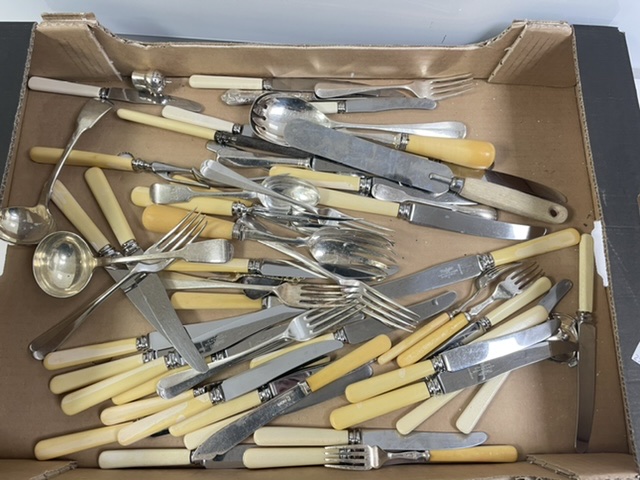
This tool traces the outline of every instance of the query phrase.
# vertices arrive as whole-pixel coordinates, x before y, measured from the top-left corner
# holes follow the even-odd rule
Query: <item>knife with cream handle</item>
[[[64,457],[70,454],[105,445],[117,442],[117,434],[120,429],[128,424],[124,424],[102,427],[41,440],[37,442],[34,448],[34,454],[37,459],[42,461],[60,457]]]

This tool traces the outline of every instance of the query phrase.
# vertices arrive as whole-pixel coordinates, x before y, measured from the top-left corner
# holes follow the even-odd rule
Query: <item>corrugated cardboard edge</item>
[[[533,464],[538,465],[554,473],[576,480],[627,480],[637,479],[638,475],[635,469],[635,463],[631,455],[614,453],[593,453],[588,455],[574,454],[557,454],[531,455],[527,456],[527,461]]]

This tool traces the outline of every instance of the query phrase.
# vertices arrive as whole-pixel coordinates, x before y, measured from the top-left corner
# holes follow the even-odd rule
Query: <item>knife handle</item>
[[[131,338],[120,340],[56,351],[50,353],[44,358],[43,363],[44,367],[48,370],[57,370],[91,363],[126,355],[130,355],[140,351],[138,338]]]
[[[53,79],[36,76],[32,76],[28,82],[28,86],[31,90],[44,92],[93,98],[100,98],[101,87],[75,83]]]
[[[412,404],[420,402],[430,397],[429,390],[424,382],[420,382],[356,403],[347,405],[333,410],[330,415],[330,421],[333,428],[340,430],[352,427],[371,419],[384,415]]]
[[[170,434],[177,437],[182,436],[246,411],[261,404],[260,395],[257,390],[240,396],[231,400],[214,405],[203,411],[181,421],[169,427]]]
[[[515,245],[490,252],[490,254],[494,261],[494,265],[497,266],[530,258],[531,257],[577,245],[580,240],[580,234],[575,228],[567,228],[547,235],[523,242],[519,243]]]
[[[350,403],[356,403],[382,394],[415,382],[426,377],[436,373],[433,364],[429,359],[425,361],[419,362],[404,368],[397,369],[381,374],[350,384],[345,390],[345,396]]]
[[[579,291],[578,312],[593,312],[594,273],[595,264],[594,257],[594,242],[593,237],[589,234],[582,234],[579,246]]]
[[[181,272],[214,272],[237,273],[249,273],[249,267],[250,259],[234,258],[223,264],[206,264],[194,262],[187,262],[182,260],[178,260],[165,269],[166,271]]]
[[[491,142],[464,139],[444,138],[431,137],[416,135],[408,135],[408,141],[404,150],[411,153],[440,160],[469,168],[482,170],[489,168],[493,165],[495,158],[495,147]]]
[[[402,353],[396,359],[397,364],[402,368],[420,361],[439,346],[456,333],[469,324],[469,319],[465,313],[460,313],[430,334]]]
[[[167,233],[180,221],[185,217],[184,210],[172,207],[157,205],[152,205],[145,208],[142,215],[142,222],[144,227],[150,231],[160,233]],[[201,238],[220,238],[230,240],[234,238],[233,231],[235,224],[234,222],[207,217],[207,225],[200,235]]]
[[[156,387],[159,380],[168,376],[179,372],[188,370],[191,368],[188,364],[184,366],[166,371],[159,375],[139,384],[136,386],[112,397],[111,400],[115,405],[123,405],[156,393]]]
[[[205,214],[226,216],[230,217],[233,216],[233,208],[234,202],[226,199],[196,197],[186,202],[170,204],[172,207],[190,211],[196,211]],[[132,190],[130,198],[133,204],[140,207],[147,207],[155,204],[151,200],[149,187],[138,186]]]
[[[267,426],[259,429],[254,432],[253,439],[256,444],[262,446],[299,446],[297,445],[310,446],[345,445],[349,443],[349,435],[347,430],[336,430],[328,428],[283,427],[273,427]]]
[[[52,377],[49,383],[49,388],[52,393],[57,394],[66,393],[97,382],[113,376],[136,368],[144,363],[144,354],[131,356],[68,372]]]
[[[323,368],[323,369],[307,378],[306,382],[312,392],[314,392],[321,388],[374,359],[391,348],[391,342],[388,336],[384,335],[379,335],[364,344]]]
[[[98,167],[108,169],[124,171],[133,171],[133,165],[130,158],[78,150],[72,150],[65,164],[71,166]],[[33,162],[44,164],[56,164],[63,152],[63,149],[46,147],[32,147],[29,152],[30,157]]]
[[[206,128],[218,131],[218,130],[233,133],[235,124],[232,122],[207,115],[194,112],[173,106],[168,105],[162,108],[161,115],[166,118]]]
[[[528,304],[548,291],[552,287],[552,282],[546,277],[541,277],[528,287],[521,293],[506,301],[500,304],[485,315],[485,318],[489,320],[490,324],[494,326],[498,324]],[[491,338],[484,336],[483,334],[483,338]]]
[[[198,75],[191,75],[189,78],[189,86],[193,88],[202,89],[229,89],[252,90],[263,90],[263,80],[260,78],[226,76]]]
[[[222,309],[237,309],[257,311],[262,309],[263,305],[262,299],[252,299],[243,294],[208,293],[194,292],[175,292],[171,297],[171,302],[174,308],[178,310]]]
[[[460,394],[464,390],[460,390],[442,395],[432,397],[423,402],[403,416],[397,421],[395,426],[397,431],[405,436],[410,433],[420,426],[424,422]]]
[[[366,213],[371,213],[391,217],[398,217],[400,204],[394,202],[384,201],[372,198],[334,190],[317,187],[320,197],[319,203],[326,206],[341,209],[346,209]]]
[[[35,445],[34,451],[35,457],[39,460],[47,460],[64,456],[85,450],[117,442],[117,432],[127,424],[117,425],[97,428],[42,440]]]
[[[68,394],[62,398],[61,407],[64,413],[68,415],[74,415],[94,406],[145,381],[159,375],[168,369],[163,356],[144,364],[134,369],[108,378]]]
[[[185,466],[191,465],[191,453],[188,449],[172,448],[162,448],[160,449],[131,449],[109,450],[101,452],[98,458],[98,464],[101,469],[112,469],[125,468],[148,467]]]
[[[181,421],[205,410],[211,406],[211,401],[208,395],[205,394],[191,399],[152,414],[138,420],[128,425],[119,431],[117,435],[118,443],[124,446],[128,446],[163,430]]]
[[[460,181],[454,178],[451,189],[462,196],[481,204],[490,206],[528,218],[554,224],[562,224],[568,219],[569,213],[565,206],[507,187],[493,183],[471,178],[466,178]]]
[[[330,173],[328,172],[319,172],[303,168],[293,167],[281,165],[275,165],[269,169],[269,176],[287,175],[306,180],[318,187],[359,192],[361,187],[361,177],[356,175]]]
[[[103,171],[97,167],[92,167],[85,171],[84,176],[87,183],[94,197],[101,209],[120,245],[123,245],[133,240],[135,241],[135,236],[130,226],[111,186]]]
[[[444,450],[433,450],[429,451],[430,455],[429,463],[509,463],[516,462],[518,458],[518,451],[514,446],[508,445],[487,445],[468,448]]]
[[[99,252],[111,243],[108,240],[98,228],[67,188],[60,181],[56,181],[53,188],[52,199],[54,203],[76,228],[92,247],[97,252]]]
[[[183,122],[168,119],[158,116],[122,108],[115,110],[118,117],[125,120],[158,128],[209,140],[213,140],[215,136],[216,131],[211,129],[188,124]]]
[[[194,450],[208,438],[221,429],[245,415],[245,412],[244,412],[199,429],[185,435],[183,439],[183,442],[186,448],[190,450]]]
[[[407,336],[378,358],[378,364],[383,365],[391,361],[406,350],[425,338],[448,322],[452,317],[449,312],[444,312],[434,318],[424,325]]]
[[[245,451],[242,458],[244,466],[249,469],[274,468],[303,466],[322,465],[326,464],[324,447],[273,447],[271,448],[250,448]]]
[[[250,360],[249,364],[249,368],[255,368],[271,360],[291,352],[305,347],[312,344],[331,340],[335,340],[334,333],[328,333],[304,342],[298,342],[283,348],[281,348],[275,351],[258,356]]]
[[[158,396],[143,399],[119,405],[108,407],[101,411],[100,416],[101,422],[105,425],[114,425],[125,422],[134,420],[148,416],[194,398],[193,391],[189,390],[171,399],[164,399]]]

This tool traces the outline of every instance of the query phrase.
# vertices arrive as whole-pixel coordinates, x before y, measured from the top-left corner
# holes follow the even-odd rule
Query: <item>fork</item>
[[[377,446],[365,445],[344,445],[340,446],[325,446],[325,467],[349,470],[367,470],[378,469],[387,464],[443,463],[474,463],[485,462],[498,463],[515,462],[519,456],[515,447],[508,445],[482,446],[461,449],[441,450],[425,450],[389,452]]]
[[[29,344],[29,350],[35,358],[42,359],[48,354],[60,347],[71,335],[76,329],[80,327],[93,311],[121,287],[134,288],[137,283],[143,280],[147,273],[152,273],[160,271],[172,263],[176,259],[167,259],[150,264],[138,263],[121,279],[96,298],[80,312],[75,312],[68,316],[36,338]],[[159,240],[145,251],[145,253],[157,253],[167,251],[173,251],[196,240],[206,226],[205,217],[190,211],[184,218]]]
[[[383,85],[365,85],[367,84],[355,85],[353,83],[333,82],[319,82],[315,87],[315,92],[318,97],[325,98],[341,97],[356,94],[385,91],[386,90],[404,90],[409,92],[419,98],[429,98],[436,101],[451,97],[465,92],[473,88],[473,78],[471,74],[467,73],[458,75],[429,79],[417,80],[405,84]]]

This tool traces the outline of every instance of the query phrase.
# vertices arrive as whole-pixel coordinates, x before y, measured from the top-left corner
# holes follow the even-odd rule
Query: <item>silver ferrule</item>
[[[427,378],[425,381],[427,388],[431,396],[441,395],[445,393],[436,378],[432,377],[431,378]]]
[[[401,219],[408,219],[411,213],[411,209],[413,208],[413,204],[411,203],[400,203],[398,210],[398,212],[397,217]]]
[[[232,230],[232,238],[240,241],[245,240],[245,227],[243,224],[236,222],[233,227]]]
[[[363,443],[362,436],[362,430],[357,428],[355,429],[348,430],[348,444],[353,445],[360,445]]]
[[[305,396],[311,394],[312,392],[312,391],[308,384],[307,384],[305,380],[304,382],[300,382],[299,384]]]
[[[247,206],[240,202],[233,202],[231,208],[231,212],[233,217],[239,217],[244,215],[248,213],[249,209]]]
[[[243,125],[241,124],[233,124],[231,131],[231,133],[239,135],[242,134],[243,129]]]
[[[431,358],[432,365],[435,371],[438,372],[445,371],[446,367],[445,363],[441,356],[436,356]]]
[[[154,351],[146,351],[148,352],[144,352],[142,358],[143,363],[147,363],[156,359],[157,357],[156,352]]]
[[[273,390],[272,389],[269,385],[265,385],[267,386],[260,387],[257,391],[258,395],[258,397],[261,403],[265,402],[271,399],[276,396],[277,392]]]
[[[195,388],[192,390],[194,398],[205,394],[209,392],[210,387],[204,386],[203,387],[199,387]]]
[[[221,403],[225,401],[225,398],[221,389],[217,386],[216,386],[209,392],[209,396],[211,403],[215,405]]]
[[[107,244],[98,251],[98,256],[103,257],[119,257],[120,253],[111,245]]]
[[[133,255],[136,251],[140,250],[140,246],[139,245],[135,239],[132,239],[128,240],[122,244],[122,248],[125,256],[129,256]]]
[[[262,89],[265,91],[271,91],[273,90],[273,86],[272,79],[268,78],[262,80]]]
[[[481,254],[479,255],[478,256],[478,262],[480,267],[483,272],[495,266],[495,262],[493,258],[490,254]]]
[[[483,333],[487,331],[491,328],[492,325],[490,320],[486,316],[476,320],[476,321],[480,327]]]
[[[592,323],[593,321],[593,316],[591,312],[583,311],[577,311],[576,313],[576,317],[579,324],[586,323]]]
[[[371,193],[373,181],[371,177],[360,177],[359,185],[358,188],[358,192],[362,195],[369,196]]]
[[[464,179],[460,178],[454,178],[450,180],[449,185],[450,190],[456,193],[460,193],[462,190],[464,186]]]
[[[333,334],[334,339],[341,342],[345,343],[349,343],[347,338],[345,330],[341,328],[340,329],[335,331]]]
[[[149,336],[147,335],[142,335],[144,336],[137,337],[136,340],[136,349],[139,351],[145,351],[149,349],[150,347],[150,343]]]
[[[261,272],[262,265],[262,261],[258,259],[249,259],[247,269],[249,273],[256,274],[260,274]]]
[[[408,134],[404,133],[395,136],[394,139],[394,145],[392,146],[398,150],[400,150],[405,151],[407,147],[409,142],[409,138]]]
[[[134,172],[138,172],[151,171],[151,166],[145,161],[138,158],[131,157],[131,165]]]
[[[182,366],[184,363],[180,355],[175,352],[168,352],[164,357],[165,364],[168,370],[169,368],[169,370]]]
[[[336,110],[338,114],[342,114],[347,113],[347,104],[345,100],[340,100],[338,101],[337,102],[337,108]]]

